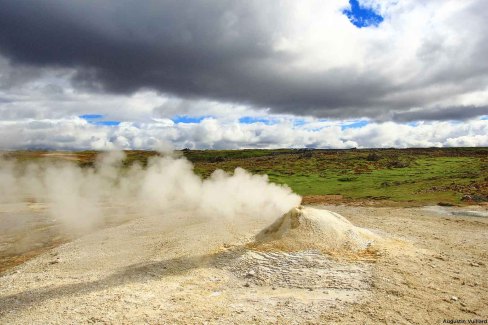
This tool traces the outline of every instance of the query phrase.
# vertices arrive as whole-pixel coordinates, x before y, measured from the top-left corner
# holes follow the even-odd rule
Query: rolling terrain
[[[382,205],[395,203],[408,205],[481,203],[488,201],[488,148],[429,148],[425,149],[382,149],[314,150],[310,149],[246,150],[184,150],[175,152],[184,156],[193,163],[195,172],[205,178],[219,168],[231,173],[239,166],[254,174],[266,174],[272,182],[289,185],[294,192],[304,197],[304,202],[319,203],[341,201],[352,203],[359,201]],[[98,151],[66,152],[22,151],[5,153],[4,157],[26,162],[39,159],[66,160],[75,162],[82,166],[93,166]],[[124,162],[125,167],[137,163],[146,165],[149,158],[158,153],[150,151],[126,151],[127,157]]]

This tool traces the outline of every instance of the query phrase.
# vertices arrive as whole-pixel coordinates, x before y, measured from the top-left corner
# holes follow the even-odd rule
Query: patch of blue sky
[[[422,123],[419,121],[414,121],[410,122],[404,123],[409,126],[416,127],[420,125]]]
[[[307,131],[316,132],[318,132],[328,127],[323,126],[325,127],[319,127],[307,129]]]
[[[109,120],[105,121],[89,121],[90,124],[101,126],[117,126],[122,122],[118,121],[112,120]]]
[[[372,26],[376,27],[383,22],[384,18],[373,10],[372,8],[364,7],[360,5],[359,0],[349,0],[350,8],[343,10],[343,14],[346,15],[353,25],[359,28],[363,28]]]
[[[370,123],[366,120],[360,120],[350,123],[340,125],[342,130],[353,128],[361,128],[369,124]]]
[[[85,115],[80,115],[79,117],[86,120],[91,120],[100,119],[104,117],[104,115],[98,114],[83,114]]]
[[[181,115],[177,115],[171,118],[171,119],[174,123],[178,124],[179,123],[187,124],[192,123],[199,123],[203,120],[207,118],[209,118],[212,116],[199,116]]]
[[[260,117],[245,116],[240,118],[239,119],[239,123],[244,124],[248,124],[261,123],[267,125],[274,125],[278,123],[278,121],[272,118]]]
[[[296,127],[305,126],[303,125],[307,124],[306,120],[304,119],[295,119],[293,122],[293,126]]]
[[[121,123],[120,121],[112,120],[103,120],[104,116],[105,115],[99,114],[87,114],[83,115],[78,116],[87,121],[89,124],[101,126],[117,126]]]

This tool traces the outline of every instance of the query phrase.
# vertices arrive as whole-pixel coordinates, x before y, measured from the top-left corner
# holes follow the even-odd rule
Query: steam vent
[[[329,211],[299,206],[292,209],[258,234],[252,244],[248,245],[247,249],[236,254],[229,260],[219,260],[220,264],[247,285],[265,288],[270,286],[276,294],[280,290],[297,290],[297,295],[302,290],[316,290],[315,297],[326,297],[329,290],[337,290],[341,292],[348,292],[355,299],[369,288],[370,280],[370,266],[359,259],[349,257],[359,256],[375,242],[380,237],[367,230],[357,227],[340,215]],[[284,291],[288,294],[293,291]],[[342,260],[341,256],[347,257]]]
[[[327,210],[300,207],[293,208],[256,236],[256,244],[267,248],[288,251],[294,251],[315,249],[325,252],[356,252],[367,248],[380,238],[368,230],[361,228],[355,226],[341,215]]]

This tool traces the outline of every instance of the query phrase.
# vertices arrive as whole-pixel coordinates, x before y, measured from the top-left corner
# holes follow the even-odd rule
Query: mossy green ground
[[[207,178],[216,168],[231,172],[237,167],[241,167],[253,173],[267,174],[272,182],[289,185],[296,193],[304,196],[315,195],[340,195],[350,199],[384,199],[401,202],[436,203],[441,202],[455,204],[459,204],[463,195],[470,195],[482,201],[488,196],[488,148],[442,148],[419,149],[317,150],[295,149],[263,150],[184,150],[179,152],[194,163],[196,173]],[[123,165],[130,165],[137,161],[145,166],[149,157],[157,153],[148,151],[127,151],[127,158]],[[97,151],[69,153],[77,156],[79,165],[88,166],[93,164]],[[24,161],[44,156],[42,152],[17,152],[8,154]]]
[[[459,203],[463,195],[474,195],[482,196],[487,194],[488,168],[488,150],[458,149],[360,150],[328,151],[322,150],[306,151],[302,150],[270,152],[262,151],[249,151],[244,155],[239,155],[237,151],[232,157],[226,152],[215,151],[187,153],[188,158],[194,161],[196,171],[207,177],[215,168],[222,168],[230,172],[237,167],[242,167],[254,173],[267,174],[271,181],[288,185],[297,193],[303,195],[340,195],[354,199],[387,199],[395,201],[409,201],[425,203]],[[203,154],[208,155],[206,161],[201,160]],[[250,156],[254,152],[255,156]]]

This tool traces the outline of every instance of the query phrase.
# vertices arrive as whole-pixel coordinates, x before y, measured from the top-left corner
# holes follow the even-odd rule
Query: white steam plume
[[[87,231],[96,227],[106,221],[107,216],[125,218],[129,215],[144,216],[155,216],[162,219],[170,218],[176,211],[200,218],[231,221],[244,218],[257,218],[272,221],[293,207],[299,205],[301,198],[285,186],[270,183],[266,175],[253,175],[238,167],[233,174],[228,174],[221,170],[217,170],[208,178],[203,180],[193,172],[193,164],[184,158],[177,158],[170,155],[151,157],[146,168],[136,163],[128,168],[121,168],[125,156],[124,152],[112,152],[99,155],[94,167],[82,168],[73,163],[45,161],[23,164],[10,160],[0,159],[0,203],[38,202],[45,204],[49,216],[62,224],[66,229],[76,231]]]

